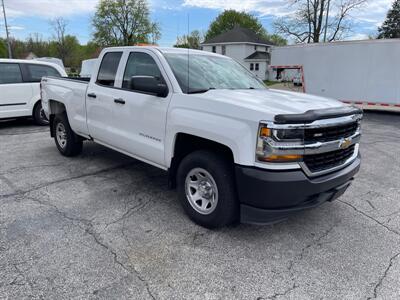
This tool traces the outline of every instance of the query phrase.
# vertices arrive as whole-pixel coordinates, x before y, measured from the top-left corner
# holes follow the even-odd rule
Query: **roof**
[[[0,58],[0,63],[11,63],[30,64],[45,65],[50,66],[57,69],[63,75],[64,73],[66,77],[66,74],[64,68],[61,67],[57,64],[49,62],[44,61],[40,61],[32,59],[33,60],[27,59],[11,59],[3,58],[5,59]]]
[[[256,51],[250,55],[244,59],[247,59],[245,60],[252,59],[256,59],[260,60],[265,59],[265,60],[270,58],[270,54],[266,52],[260,51]]]
[[[237,26],[232,29],[210,39],[203,42],[203,45],[207,44],[230,43],[252,43],[270,45],[275,45],[272,42],[265,39],[258,35],[253,31],[249,29]]]

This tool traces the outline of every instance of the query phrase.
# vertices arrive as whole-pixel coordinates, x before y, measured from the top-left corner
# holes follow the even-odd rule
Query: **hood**
[[[240,109],[256,111],[261,113],[270,115],[285,114],[299,114],[311,110],[325,109],[345,106],[342,102],[335,100],[307,94],[285,91],[270,89],[263,89],[250,90],[211,90],[203,94],[197,94],[198,97],[207,100],[217,101],[221,103],[230,104]]]

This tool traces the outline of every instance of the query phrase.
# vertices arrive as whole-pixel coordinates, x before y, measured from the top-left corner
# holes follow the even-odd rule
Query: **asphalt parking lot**
[[[176,192],[167,189],[165,173],[147,165],[90,142],[85,142],[83,154],[75,158],[65,158],[60,155],[48,133],[48,128],[33,126],[30,121],[0,122],[0,299],[7,299],[129,299],[365,299],[369,298],[395,299],[400,297],[400,114],[366,113],[363,125],[363,137],[361,149],[363,157],[362,169],[347,193],[338,200],[301,214],[282,223],[269,226],[240,225],[213,231],[197,226],[187,219],[177,200]]]

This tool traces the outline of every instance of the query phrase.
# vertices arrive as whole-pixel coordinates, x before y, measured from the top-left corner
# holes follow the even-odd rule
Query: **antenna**
[[[188,51],[187,64],[187,90],[188,94],[190,90],[190,74],[189,69],[190,63],[189,65],[190,52],[189,37],[190,25],[190,21],[189,14],[188,12],[187,19],[187,35],[186,40],[188,48],[187,51]]]
[[[6,13],[5,9],[4,0],[2,0],[2,4],[4,19],[6,33],[8,48],[9,58],[12,58],[11,46],[10,42],[9,33],[7,22]]]

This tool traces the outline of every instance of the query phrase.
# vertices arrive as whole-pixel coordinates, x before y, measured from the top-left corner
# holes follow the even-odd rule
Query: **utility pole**
[[[11,46],[10,41],[9,32],[7,22],[6,13],[5,9],[4,0],[2,0],[2,4],[4,19],[6,35],[7,39],[8,49],[9,58],[12,58]]]
[[[327,32],[328,25],[328,21],[330,6],[330,0],[326,0],[328,1],[327,4],[326,20],[325,24],[324,37],[324,42],[326,42]]]

